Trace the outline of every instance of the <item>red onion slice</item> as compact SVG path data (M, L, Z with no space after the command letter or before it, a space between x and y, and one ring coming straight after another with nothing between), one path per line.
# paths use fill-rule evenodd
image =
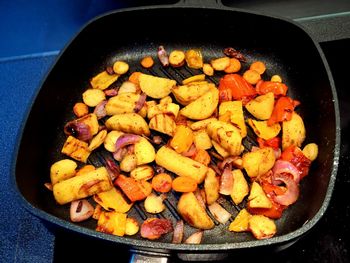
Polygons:
M285 174L274 174L273 176L273 180L274 182L278 181L282 181L286 186L287 190L284 194L280 195L273 196L273 200L278 203L282 205L288 206L294 203L298 199L299 193L299 187L297 183L289 176Z
M90 130L90 127L86 124L82 122L76 121L78 120L74 120L67 123L64 128L64 132L66 135L70 135L77 138L78 139L84 141L89 141L93 137Z
M89 218L93 215L94 211L94 207L86 200L85 199L81 200L71 201L70 212L70 217L71 221L76 222L80 222L85 220Z
M225 168L221 176L220 183L220 185L219 192L224 195L230 195L232 191L233 187L233 176L231 170L227 168Z
M274 174L272 178L273 178L277 175L282 174L291 174L293 178L293 180L297 183L299 183L300 179L300 174L298 169L291 163L287 161L281 160L277 160L272 170L273 174Z
M231 218L231 214L219 204L216 202L214 202L214 203L208 206L208 208L211 213L215 218L218 221L223 224L224 224Z
M182 220L178 220L174 228L173 234L172 243L176 244L180 244L182 242L184 234L184 221Z
M142 109L146 101L146 97L147 97L146 93L142 93L140 96L139 100L137 101L135 106L134 108L134 112L137 113Z
M119 166L112 160L108 159L106 161L106 168L109 175L112 181L113 181L119 176L120 172Z
M122 148L123 148L128 145L134 144L140 141L141 137L139 135L131 134L122 134L117 140L115 146L116 144L116 151L117 151Z
M192 144L188 150L184 152L180 153L184 156L187 157L191 157L196 154L197 148L196 150L195 144Z
M164 45L163 47L162 45L158 47L158 49L157 54L159 59L161 63L164 67L169 66L169 58L165 49L164 50Z
M199 244L201 243L204 231L203 230L199 230L201 231L198 231L194 233L187 238L184 243L187 244Z
M97 118L100 119L106 116L107 115L106 112L105 107L107 103L107 102L108 101L104 100L100 102L95 108L93 112L95 115L96 113Z

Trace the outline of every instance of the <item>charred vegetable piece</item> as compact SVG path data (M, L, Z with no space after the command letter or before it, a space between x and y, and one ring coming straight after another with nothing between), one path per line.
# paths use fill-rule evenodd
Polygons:
M158 239L159 238L163 235L164 235L173 231L173 227L171 221L168 219L149 218L144 221L141 226L141 236L150 240Z

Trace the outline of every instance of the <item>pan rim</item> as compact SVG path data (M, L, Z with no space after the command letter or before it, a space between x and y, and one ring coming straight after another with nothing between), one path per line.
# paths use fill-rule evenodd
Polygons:
M261 247L273 244L280 244L292 241L300 237L313 228L322 217L328 208L333 191L338 167L340 152L340 118L338 98L334 82L328 63L320 46L306 30L293 20L289 19L241 9L224 6L212 7L214 6L206 7L184 6L176 5L166 5L162 6L154 6L127 8L111 11L98 16L86 23L58 54L54 62L48 70L37 89L35 91L31 101L27 107L17 134L16 143L13 155L11 167L11 176L10 180L15 193L21 204L34 215L44 220L57 225L65 229L100 239L110 241L124 245L129 245L134 247L176 251L178 252L185 251L194 251L198 252L213 251L232 250L246 248ZM282 235L263 240L255 240L231 243L201 244L196 245L186 244L175 244L164 242L158 242L146 240L114 236L102 233L77 225L65 220L61 219L33 206L21 193L17 184L16 177L16 172L17 158L23 135L30 113L38 95L42 88L44 83L51 72L66 50L82 31L86 29L89 25L102 18L114 14L139 11L152 9L157 10L162 9L167 10L171 8L198 9L210 9L215 10L240 12L273 18L290 23L297 27L307 35L311 39L319 54L327 73L330 86L332 93L332 98L334 103L335 121L335 144L333 154L333 165L326 193L322 205L310 221L306 222L303 226L287 234Z

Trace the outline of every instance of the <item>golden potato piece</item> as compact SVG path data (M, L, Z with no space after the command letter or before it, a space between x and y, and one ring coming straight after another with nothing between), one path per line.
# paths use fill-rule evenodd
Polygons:
M247 182L241 170L237 169L236 169L232 171L233 179L233 188L231 193L231 197L234 203L238 205L239 204L241 203L246 195L248 195L249 191L249 187Z
M99 146L103 144L107 135L107 131L105 130L101 130L91 141L88 147L90 151L92 151L98 148Z
M265 147L257 150L253 152L249 152L244 154L242 160L243 158L243 167L246 171L249 177L256 177L264 174L268 172L273 166L275 162L275 156L273 148L269 147Z
M248 197L248 203L249 207L254 208L270 208L272 207L272 203L268 197L266 195L262 188L257 182L253 182L251 188L250 194Z
M192 82L199 81L204 81L205 79L205 74L198 74L200 75L195 75L187 78L182 81L183 86L184 85L188 84Z
M112 130L107 134L105 139L104 142L104 146L107 151L112 152L112 153L116 151L116 142L120 136L124 134L124 133L120 131Z
M230 224L229 227L229 231L238 232L244 232L249 230L249 220L251 216L251 215L245 208L241 210L235 218Z
M170 79L159 77L154 76L142 73L139 77L139 84L142 91L147 94L147 96L157 99L163 98L167 96L171 93L171 91L176 84L176 81Z
M105 71L103 71L91 79L90 83L92 87L92 88L97 89L104 90L106 89L113 83L118 79L119 75L117 74L113 74L111 75L109 74Z
M53 187L53 191L54 197L57 202L62 205L70 202L76 200L84 198L101 192L110 190L113 186L109 175L105 167L101 167L91 171L83 174L79 176L76 176L60 182L56 183Z
M217 177L214 170L210 168L208 168L204 182L204 189L206 197L206 203L209 205L213 204L219 197L220 196L219 192L220 184L219 177Z
M125 236L127 218L127 214L112 211L110 212L102 212L99 217L97 224L96 232L97 231L114 235L121 236Z
M154 175L154 171L152 167L148 165L140 165L130 172L130 176L135 179L138 180L147 180L151 179Z
M273 220L265 216L261 215L252 215L249 219L249 225L248 227L250 231L251 231L255 238L260 239L264 239L273 237L276 234L277 230L275 223Z
M304 141L306 136L306 132L303 120L296 112L293 112L291 120L287 121L283 121L282 126L282 150L286 149L287 148L292 145L294 145L300 147Z
M171 117L166 114L157 114L150 120L149 124L149 128L168 135L171 136L173 136L175 132L176 128L176 124L175 121Z
M123 93L119 94L116 96L109 98L105 106L106 114L109 115L113 115L127 113L133 113L137 102L139 101L141 95L129 92L127 93Z
M302 151L303 153L309 160L313 161L317 158L318 154L318 145L314 143L310 143L308 144L304 147Z
M115 211L120 213L124 213L128 212L131 208L133 204L127 201L119 190L114 187L113 186L110 190L98 193L93 196L94 201L101 205L105 210L110 211Z
M86 163L87 160L91 152L88 147L88 144L85 142L77 139L72 136L69 136L66 140L61 151L62 153L67 155L76 160L79 161Z
M56 184L56 183L70 178L74 176L75 176L76 172L77 164L75 161L68 159L64 159L59 161L58 161L51 165L50 170L50 176L52 185Z
M215 111L219 101L219 93L217 89L212 89L206 93L180 110L180 113L184 116L190 119L198 120L202 120L207 118L211 116L214 112Z
M248 119L248 123L254 131L257 136L265 140L268 140L273 138L277 136L280 132L281 128L279 123L276 123L270 126L269 127L266 120L262 121L258 121L253 119Z
M177 86L173 88L172 92L174 95L177 101L182 105L187 105L200 97L210 90L211 88L215 88L215 85L206 81L195 81L197 82L192 82L185 85Z
M198 184L204 181L208 168L204 165L200 163L182 155L177 153L177 152L166 146L162 146L157 152L156 155L155 160L157 164L174 173L180 176L186 176L195 179Z
M229 120L230 122L238 127L240 131L241 136L244 138L247 134L247 130L244 117L242 101L225 101L220 104L219 109L219 116L223 116L229 112Z
M212 146L211 140L207 132L206 133L206 129L202 129L193 132L194 138L194 143L197 149L207 150L211 148Z
M125 234L129 236L134 235L138 232L140 227L139 228L139 224L135 218L129 218L129 216L126 220L126 223Z
M249 112L256 118L260 120L268 120L270 117L272 113L274 106L274 93L270 92L263 95L258 96L252 100L249 101L245 106L248 111Z
M82 93L83 101L86 105L90 107L94 107L98 105L101 102L106 99L105 94L102 90L96 89L87 89L83 94Z
M125 114L120 114L114 115L108 119L105 123L107 129L112 130L116 130L121 131L126 133L130 133L149 136L150 135L150 131L148 125L144 119L139 114L135 113L123 113Z
M206 129L207 125L212 122L215 121L217 121L217 118L209 118L195 122L190 125L190 128L195 131L203 129Z
M223 147L229 154L234 156L239 155L240 155L243 149L243 147L241 143L242 141L242 137L241 137L239 129L233 125L229 123L227 123L223 121L213 121L207 125L207 131L210 137Z
M155 158L155 150L152 144L146 139L142 137L141 137L140 141L134 144L134 154L136 155L136 159L137 165L141 165L153 162Z
M214 223L208 215L205 210L199 203L199 202L193 193L194 192L191 192L187 193L183 193L179 199L177 209L180 214L185 221L190 225L197 228L202 229L211 229L215 226Z

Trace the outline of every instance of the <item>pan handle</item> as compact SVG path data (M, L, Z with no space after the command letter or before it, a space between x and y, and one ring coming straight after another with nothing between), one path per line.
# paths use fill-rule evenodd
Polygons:
M143 251L138 250L134 249L131 249L130 252L132 253L130 259L129 263L167 263L169 262L170 254L153 252Z
M223 8L224 6L221 0L181 0L175 5L184 6L189 7L187 6L196 7L216 7Z

